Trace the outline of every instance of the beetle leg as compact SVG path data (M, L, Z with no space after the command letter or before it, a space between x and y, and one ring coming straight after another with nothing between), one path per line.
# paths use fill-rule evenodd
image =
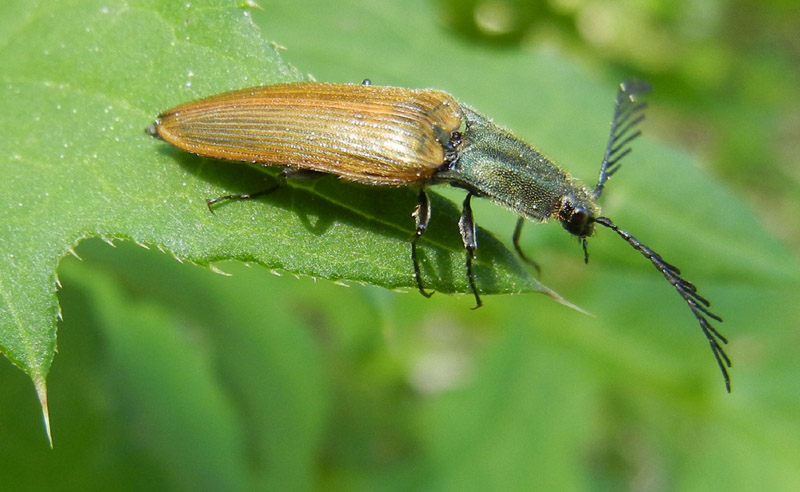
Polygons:
M278 184L269 188L255 193L243 194L234 194L222 196L206 200L207 205L210 211L213 213L213 209L212 206L218 203L230 200L241 200L252 199L264 196L274 191L282 186L282 184Z
M314 179L326 174L312 170L302 169L298 169L290 167L284 167L278 175L278 184L264 190L255 193L239 194L234 194L213 198L207 200L207 205L213 214L212 206L218 203L230 200L244 200L258 198L266 195L285 185L288 179Z
M308 177L304 171L288 167L284 167L278 175L278 184L275 185L269 188L255 193L239 194L232 194L206 200L209 210L213 213L212 206L218 203L230 200L245 200L257 198L267 195L285 185L287 179L298 177Z
M431 297L434 292L429 292L425 291L422 283L421 272L417 255L417 242L427 228L430 216L430 206L428 197L424 189L421 189L418 196L418 203L413 215L416 222L416 230L411 242L411 256L414 269L414 275L419 292L426 297Z
M477 290L472 269L472 264L474 252L477 248L477 241L476 230L471 207L471 200L473 193L469 192L464 200L462 212L458 225L466 252L466 269L469 285L474 295L476 302L476 306L472 309L477 309L483 305Z
M523 226L525 221L524 217L519 217L514 231L513 236L512 242L517 253L520 258L527 263L534 267L538 275L542 274L539 264L535 261L528 258L523 251L519 243Z

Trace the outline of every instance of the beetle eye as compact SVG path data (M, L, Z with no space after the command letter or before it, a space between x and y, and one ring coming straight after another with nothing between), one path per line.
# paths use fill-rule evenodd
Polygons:
M570 204L565 204L560 213L559 218L564 228L573 235L580 237L586 237L592 235L594 230L593 223L593 214L584 208L580 207L573 208Z

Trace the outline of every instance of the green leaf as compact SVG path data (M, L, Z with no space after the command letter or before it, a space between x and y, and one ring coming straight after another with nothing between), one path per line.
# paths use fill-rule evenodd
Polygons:
M143 133L158 112L185 101L233 89L301 78L277 54L252 23L247 8L228 1L179 3L62 1L3 6L0 17L7 19L0 44L0 65L14 68L3 72L0 133L5 141L3 195L10 198L1 215L0 253L5 260L0 265L0 347L8 358L32 377L45 407L45 381L56 346L55 334L58 311L55 270L60 259L85 238L127 239L168 252L180 260L206 265L228 259L252 262L274 269L340 281L364 282L390 288L413 288L408 241L413 230L414 191L405 189L378 189L340 183L332 178L291 185L262 200L229 204L210 214L204 200L232 192L258 191L274 182L274 177L245 165L210 161L183 153ZM463 250L456 226L459 211L448 200L433 198L433 229L420 241L425 281L429 288L445 292L466 292ZM555 295L532 278L502 244L482 230L480 251L476 260L476 276L483 293L540 291Z

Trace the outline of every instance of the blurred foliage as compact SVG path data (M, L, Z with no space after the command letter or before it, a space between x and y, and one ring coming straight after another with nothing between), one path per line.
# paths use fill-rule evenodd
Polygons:
M680 0L676 1L596 0L435 0L447 25L459 35L474 43L508 46L551 46L600 69L625 76L634 73L652 82L657 89L652 97L655 108L648 118L660 125L656 132L704 157L712 172L722 177L759 211L763 220L775 234L790 242L795 252L800 252L800 109L800 4L793 0Z

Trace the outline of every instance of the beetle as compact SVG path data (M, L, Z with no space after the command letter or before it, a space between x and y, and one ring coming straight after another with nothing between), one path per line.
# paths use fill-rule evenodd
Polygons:
M554 218L583 244L584 262L588 262L587 238L593 235L597 224L613 231L653 264L683 299L698 322L721 371L727 391L730 391L729 359L722 346L727 340L710 322L723 320L709 310L710 304L680 270L601 213L597 203L609 178L620 168L620 161L631 152L630 143L642 133L636 128L643 119L646 103L640 97L651 89L647 83L633 80L619 84L611 127L596 186L589 189L535 148L471 107L440 90L373 86L367 79L361 85L308 82L287 83L233 91L183 104L160 114L146 132L184 150L206 157L283 167L282 179L309 173L333 174L344 180L378 186L408 186L418 189L414 234L410 240L413 275L420 293L429 298L433 293L424 289L417 253L417 243L428 227L431 211L426 187L437 184L449 184L467 191L458 225L466 253L465 272L477 309L482 303L471 267L478 243L471 205L472 197L485 197L519 215L512 241L519 256L538 270L538 266L523 254L519 241L525 219L540 223ZM274 191L278 186L257 193L229 195L208 200L208 207L223 200L254 198Z

